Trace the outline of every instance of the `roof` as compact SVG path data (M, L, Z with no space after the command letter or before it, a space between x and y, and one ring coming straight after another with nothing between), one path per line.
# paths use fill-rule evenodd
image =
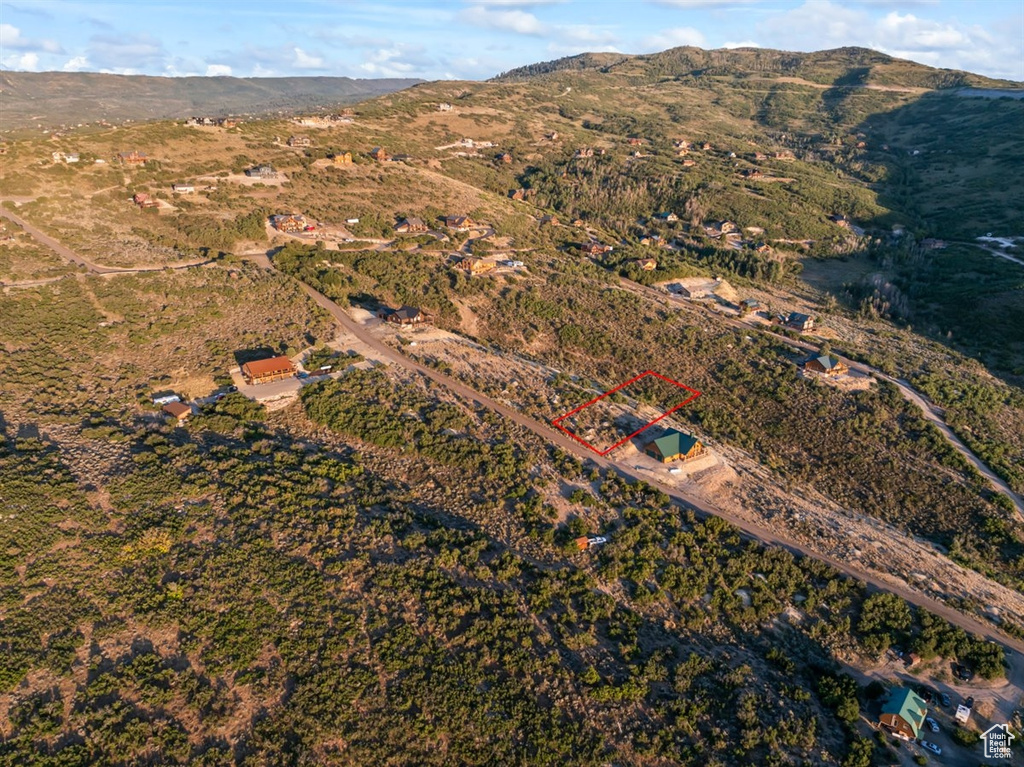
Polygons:
M163 411L179 419L180 419L184 416L191 415L191 407L179 401L166 403L162 408Z
M890 693L889 697L883 705L881 710L881 714L893 714L898 715L906 721L911 727L915 738L917 737L926 717L927 704L911 690L907 688L894 688Z
M418 308L405 305L393 312L391 316L395 317L401 320L414 320L422 314L421 310Z
M793 323L801 323L809 321L812 319L809 315L801 313L795 312L791 312L788 316L787 321Z
M281 372L287 370L294 370L294 366L289 358L284 356L278 356L271 358L258 360L246 363L242 367L242 371L251 376L258 376Z
M417 217L408 217L401 220L397 225L399 227L406 225L410 227L424 227L425 225L421 219Z
M841 363L839 359L831 355L821 355L811 359L818 362L822 366L825 371L828 371L838 367Z
M666 457L683 454L687 454L700 441L691 435L675 430L669 430L666 434L659 438L652 441L647 447L655 446L662 456Z

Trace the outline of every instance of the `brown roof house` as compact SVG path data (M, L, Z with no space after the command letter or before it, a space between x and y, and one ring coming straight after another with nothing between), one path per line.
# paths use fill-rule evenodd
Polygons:
M192 408L186 404L178 401L176 402L170 402L166 404L161 408L163 412L175 418L180 423L186 421L192 414Z
M477 225L468 216L462 215L449 215L444 217L444 224L446 228L456 231L468 231Z
M397 233L423 233L429 231L427 224L417 217L408 217L401 220L395 225L394 230Z
M296 370L290 359L285 355L246 363L241 366L241 374L249 385L267 383L292 377L296 374Z
M652 258L645 258L641 259L637 259L634 263L643 271L654 271L657 267L657 261Z
M494 269L496 265L491 261L486 261L482 259L470 256L460 257L460 260L453 264L454 268L461 270L473 275L486 273Z
M389 160L389 156L387 152L381 147L375 147L369 154L371 158L379 162L383 162Z
M119 152L116 159L121 163L127 165L145 165L147 159L145 154L136 150L132 150L127 152Z
M589 241L581 245L581 252L586 255L602 255L612 251L614 247L595 241Z
M507 153L501 153L496 156L496 161L501 163L508 164L512 163L513 159L511 154L506 152Z
M273 228L279 231L287 233L294 233L306 231L308 225L304 216L300 214L277 214L269 217L269 222Z
M419 308L406 305L394 310L386 307L382 308L378 311L378 317L384 321L403 326L409 326L418 325L430 321L429 316Z

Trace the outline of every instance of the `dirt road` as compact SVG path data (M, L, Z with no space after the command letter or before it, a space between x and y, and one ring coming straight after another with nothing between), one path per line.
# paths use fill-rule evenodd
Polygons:
M330 313L344 329L374 350L380 358L413 372L419 373L442 385L457 395L499 414L581 459L592 461L603 469L609 469L632 481L643 481L668 495L677 505L703 516L719 516L742 530L746 537L785 548L795 554L824 561L838 571L868 584L871 588L894 593L912 604L920 606L971 632L1024 653L1024 641L1004 635L993 625L949 607L945 604L903 584L891 583L872 573L821 554L772 530L692 497L683 491L662 484L641 473L602 458L555 429L480 393L459 381L410 359L383 343L352 318L341 307L313 288L299 281L303 289L318 304ZM264 256L251 259L263 266L271 265L268 259Z
M993 490L1007 496L1013 504L1020 519L1024 522L1024 499L1012 490L1009 485L983 462L955 433L940 416L935 406L905 380L892 377L869 365L849 359L833 348L832 353L843 361L852 370L893 384L907 401L916 406L927 420L933 423L952 446L986 479ZM679 306L669 294L620 277L624 288L670 305ZM738 329L754 329L771 332L770 328L756 322L729 317L719 313L713 313L717 319ZM819 352L820 345L809 342L793 339L780 334L774 334L781 341L792 348L804 352Z

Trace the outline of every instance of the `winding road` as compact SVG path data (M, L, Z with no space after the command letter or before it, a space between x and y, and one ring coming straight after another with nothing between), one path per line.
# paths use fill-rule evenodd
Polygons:
M1024 641L1004 634L994 625L969 614L963 613L902 583L890 582L873 573L821 553L760 524L738 516L676 488L667 486L639 472L595 454L561 432L513 408L498 402L453 378L410 359L381 341L328 297L300 280L295 280L308 295L331 315L343 329L375 351L380 358L430 379L466 400L499 414L570 454L634 481L642 481L664 493L676 504L703 517L718 516L739 529L746 538L786 549L796 555L809 557L826 563L837 571L867 584L871 589L893 593L910 603L924 608L966 630L1024 654ZM0 206L0 215L23 227L25 231L60 255L96 274L130 273L159 270L165 268L113 269L93 264ZM240 255L263 268L277 271L269 257L264 252ZM667 299L664 294L634 283L635 287L653 292L659 301ZM199 264L188 264L176 268L188 268Z

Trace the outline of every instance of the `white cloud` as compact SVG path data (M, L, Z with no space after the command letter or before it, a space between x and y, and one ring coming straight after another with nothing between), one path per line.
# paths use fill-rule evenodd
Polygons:
M711 8L725 6L750 5L760 0L725 0L654 0L655 4L659 5L685 9Z
M229 65L215 64L209 64L206 69L205 75L209 77L222 76L232 76L232 69Z
M39 67L39 56L34 52L26 52L22 54L16 54L5 56L0 59L0 63L4 68L8 69L30 71L37 71Z
M86 56L77 56L68 60L62 67L62 71L67 72L76 72L88 70L90 68L90 64Z
M322 69L326 68L325 62L322 57L308 54L299 47L293 48L294 58L291 65L299 69Z
M474 0L474 5L498 7L531 7L545 5L553 5L563 2L563 0Z
M23 37L19 28L7 23L0 23L0 50L30 50L48 53L58 53L62 52L61 46L56 41L47 39L35 40Z
M381 77L415 77L435 64L434 60L428 55L422 47L403 43L393 43L388 46L368 53L364 61L359 68L370 75Z
M463 20L475 26L492 29L514 32L520 34L538 36L544 35L547 30L537 17L530 13L519 10L494 10L481 5L475 5L464 10L460 15Z
M757 48L761 47L760 44L754 41L746 40L748 41L735 42L731 41L725 42L720 46L725 49L750 48Z
M640 52L657 52L680 46L695 46L700 47L705 44L705 37L700 31L692 27L676 27L663 30L657 34L646 37L640 43Z
M95 35L91 37L86 57L104 71L113 71L119 73L128 73L150 69L162 70L166 66L167 54L161 41L148 34L125 34L116 32Z

